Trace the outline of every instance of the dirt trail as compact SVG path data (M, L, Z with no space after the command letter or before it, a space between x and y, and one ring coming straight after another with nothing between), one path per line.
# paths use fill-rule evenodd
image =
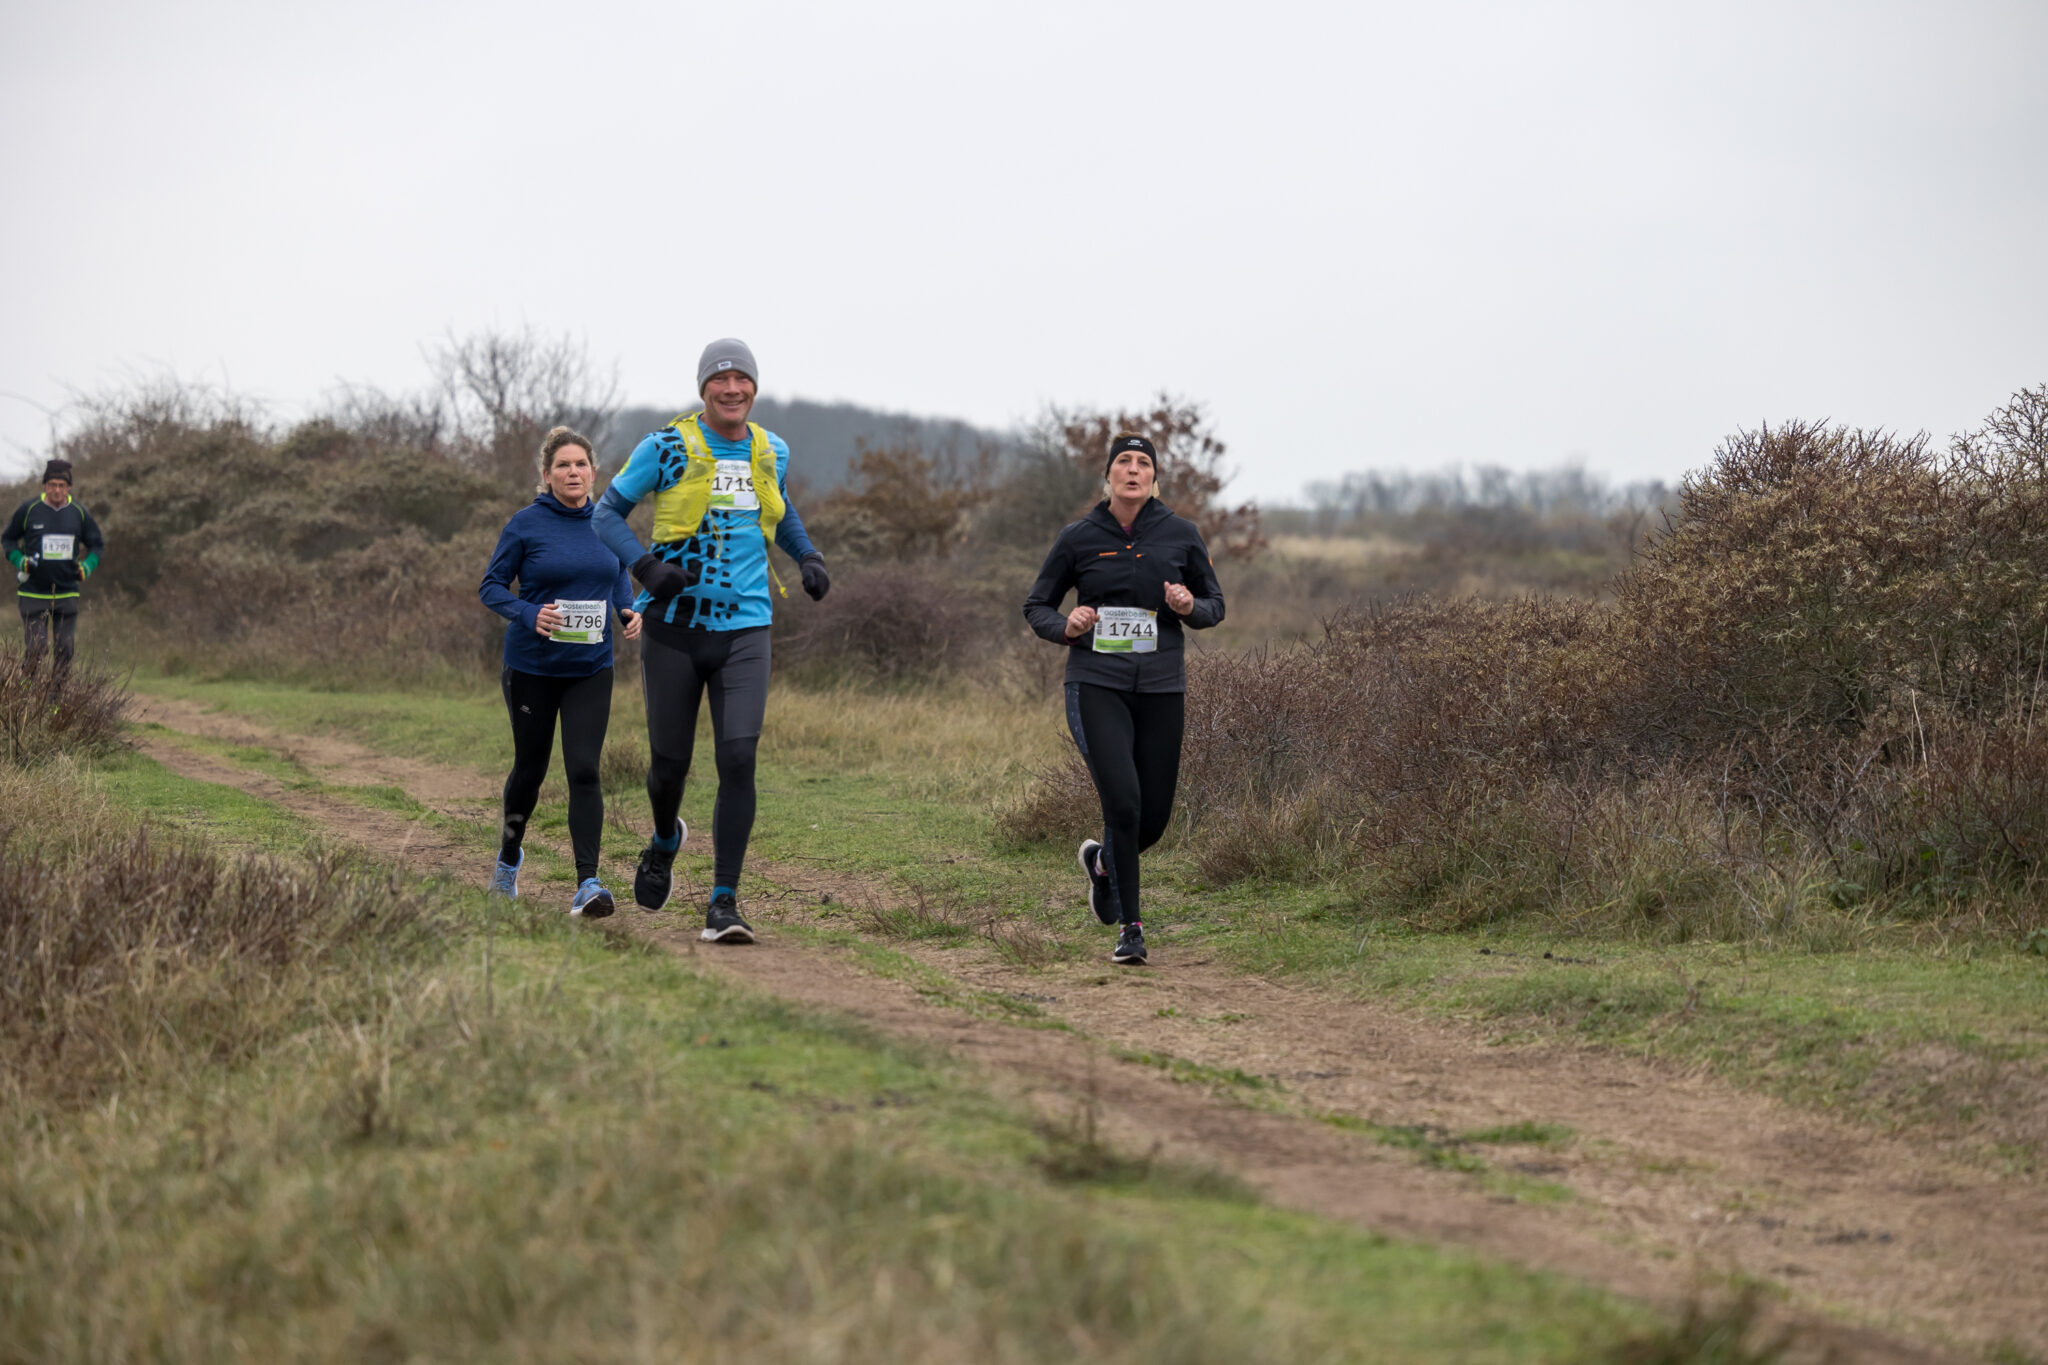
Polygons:
M796 1002L854 1015L893 1035L940 1045L984 1068L995 1086L1057 1113L1091 1101L1118 1142L1210 1162L1243 1176L1276 1203L1563 1273L1634 1296L1673 1302L1713 1275L1737 1273L1778 1283L1812 1346L1834 1345L1845 1361L1944 1360L2003 1341L2048 1354L2048 1189L1949 1163L1938 1156L1671 1068L1573 1048L1490 1045L1475 1031L1166 955L1143 973L1067 962L1030 970L1008 963L986 943L912 953L971 990L1030 1004L1073 1032L994 1021L863 970L846 953L776 941L774 920L816 921L822 900L878 902L885 890L827 869L753 862L749 870L782 887L757 949L697 950L694 916L624 909L610 924ZM284 752L331 785L399 785L428 808L467 820L492 817L474 773L374 753L338 739L276 732L190 702L147 698L139 717L181 732ZM488 874L472 850L423 822L283 782L144 730L142 748L174 771L270 799L337 837L403 856L407 867L480 885ZM1476 1147L1498 1170L1569 1188L1566 1202L1524 1203L1313 1115L1458 1132L1523 1121L1566 1125L1577 1134L1560 1148ZM1177 1082L1156 1066L1116 1058L1117 1049L1163 1054L1276 1081L1277 1090Z

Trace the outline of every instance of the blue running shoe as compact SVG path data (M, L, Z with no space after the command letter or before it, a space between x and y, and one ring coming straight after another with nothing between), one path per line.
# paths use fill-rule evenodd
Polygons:
M509 864L497 861L489 892L492 896L499 896L509 899L516 899L518 895L518 877L520 869L523 865L523 848L520 852L518 863Z
M584 880L579 886L569 911L571 916L590 918L602 918L612 914L615 907L613 895L594 876Z

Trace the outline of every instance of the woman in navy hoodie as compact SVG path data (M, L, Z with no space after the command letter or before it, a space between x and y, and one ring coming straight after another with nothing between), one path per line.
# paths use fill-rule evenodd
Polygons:
M608 724L613 677L609 621L615 607L625 640L638 638L642 621L631 608L635 595L625 568L594 532L592 494L596 473L590 441L564 426L550 430L541 449L539 495L506 523L478 592L486 607L507 619L502 686L515 741L515 762L504 788L500 851L491 892L516 898L522 839L549 765L558 714L569 794L569 826L579 884L569 914L597 918L613 913L614 899L596 878L603 814L598 764Z

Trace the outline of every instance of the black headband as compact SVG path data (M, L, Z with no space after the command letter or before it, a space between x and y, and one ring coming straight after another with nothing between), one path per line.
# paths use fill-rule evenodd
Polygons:
M1111 444L1105 464L1104 477L1108 475L1109 469L1119 454L1131 450L1138 450L1146 454L1157 471L1158 457L1153 443L1147 438L1137 435L1127 435L1114 440Z

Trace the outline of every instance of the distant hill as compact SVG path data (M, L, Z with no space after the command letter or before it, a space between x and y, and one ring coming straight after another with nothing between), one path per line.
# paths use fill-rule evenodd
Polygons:
M791 474L817 493L843 485L850 464L861 447L908 441L931 453L970 456L983 447L1007 448L1016 442L1013 434L988 430L957 420L885 412L848 404L762 398L754 409L753 420L782 437L792 448ZM635 445L647 434L697 405L670 408L636 407L620 410L600 453L604 467L612 470L623 464Z

